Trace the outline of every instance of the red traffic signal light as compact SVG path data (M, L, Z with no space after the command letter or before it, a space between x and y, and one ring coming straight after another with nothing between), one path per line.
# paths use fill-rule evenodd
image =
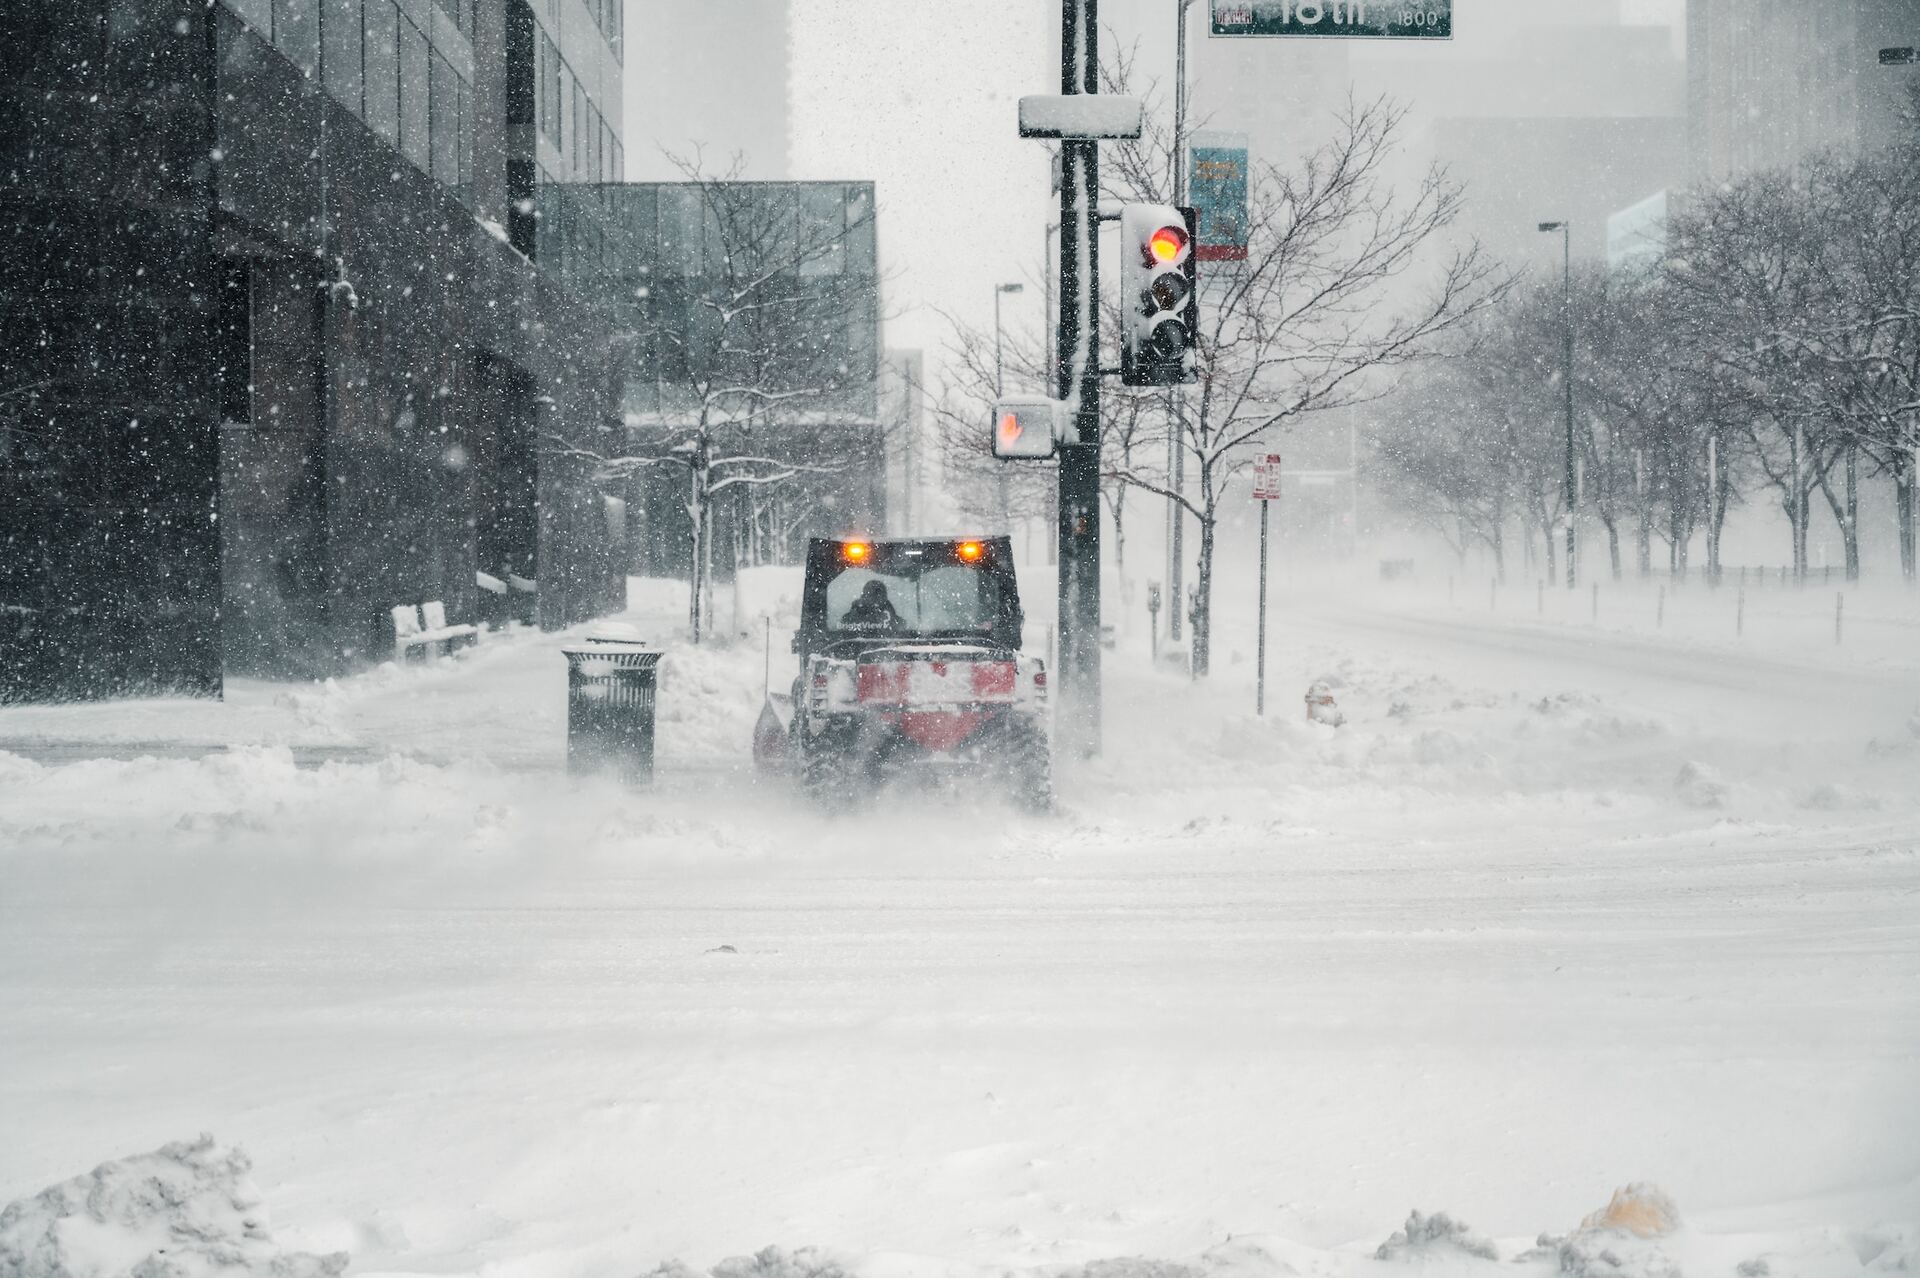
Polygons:
M1152 266L1172 264L1188 245L1188 237L1183 227L1168 225L1155 230L1147 239L1143 256L1147 259L1146 264Z

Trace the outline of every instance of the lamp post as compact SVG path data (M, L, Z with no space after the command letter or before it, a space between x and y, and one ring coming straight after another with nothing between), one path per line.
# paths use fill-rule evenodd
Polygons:
M1055 269L1055 252L1054 241L1059 231L1059 222L1050 220L1046 225L1043 249L1043 340L1046 357L1042 367L1048 371L1055 367L1054 334L1049 324L1054 314L1053 295L1053 284Z
M1914 517L1910 512L1900 531L1902 568L1910 587L1920 576L1920 547L1915 544ZM1920 505L1920 442L1916 442L1906 462L1906 480L1904 496L1909 512ZM1878 55L1880 66L1911 68L1920 65L1920 50L1909 46L1880 48Z
M1019 283L1007 283L995 285L995 396L1004 395L1002 360L1001 311L1001 295L1006 294L1017 294L1023 292L1023 285Z
M1016 294L1024 291L1021 283L1004 283L995 286L994 294L995 316L994 332L995 350L995 397L1004 395L1004 382L1002 352L1001 297L1005 294ZM997 494L1002 524L1010 530L1011 521L1008 480L1005 465L996 467Z
M1566 542L1566 584L1572 590L1576 583L1576 494L1572 372L1573 368L1573 320L1571 302L1570 263L1570 223L1566 221L1541 222L1537 229L1543 233L1558 231L1563 237L1563 330L1564 352L1563 376L1565 395L1565 431L1566 449L1564 482L1568 524Z
M1177 0L1176 79L1172 149L1174 205L1185 206L1187 170L1185 159L1187 87L1187 45L1188 11L1194 0ZM1183 586L1183 510L1177 498L1169 495L1167 517L1167 574L1172 602L1169 612L1170 639L1179 641L1184 607ZM1169 434L1167 463L1168 487L1176 494L1184 484L1184 406L1182 389L1177 385L1168 387Z

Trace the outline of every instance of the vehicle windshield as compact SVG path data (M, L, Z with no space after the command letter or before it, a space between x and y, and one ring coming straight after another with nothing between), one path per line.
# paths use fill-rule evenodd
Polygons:
M928 634L991 630L1001 612L999 576L981 566L945 561L923 562L920 553L896 552L873 566L847 566L827 584L825 616L828 629L841 632L883 634Z

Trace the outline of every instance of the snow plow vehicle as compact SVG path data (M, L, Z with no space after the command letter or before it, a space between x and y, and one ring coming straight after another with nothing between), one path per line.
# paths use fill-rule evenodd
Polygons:
M899 774L948 772L989 778L1012 802L1036 812L1052 807L1051 756L1047 719L1047 675L1042 659L1021 652L1023 618L1008 537L942 539L812 539L808 547L799 628L792 644L800 665L789 696L770 692L755 735L755 759L764 768L789 767L810 794L826 802L857 800Z

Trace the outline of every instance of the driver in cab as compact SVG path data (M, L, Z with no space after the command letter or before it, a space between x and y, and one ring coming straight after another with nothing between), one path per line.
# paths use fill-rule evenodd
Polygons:
M870 580L864 586L861 593L848 608L842 621L845 625L880 628L900 628L903 620L892 604L884 583L878 580Z

